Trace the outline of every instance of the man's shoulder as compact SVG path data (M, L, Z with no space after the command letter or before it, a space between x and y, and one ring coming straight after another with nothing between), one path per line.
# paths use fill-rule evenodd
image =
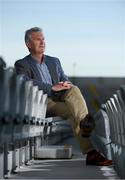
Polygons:
M46 61L50 61L51 63L51 61L54 62L59 62L59 58L53 56L45 55L45 57Z
M23 64L27 64L28 62L29 55L27 56L26 56L21 59L16 60L15 63L16 64L21 64L19 63Z

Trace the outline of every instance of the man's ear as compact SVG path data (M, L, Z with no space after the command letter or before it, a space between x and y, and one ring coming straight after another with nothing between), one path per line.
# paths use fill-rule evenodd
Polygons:
M26 43L27 48L30 49L31 48L31 44L30 43Z

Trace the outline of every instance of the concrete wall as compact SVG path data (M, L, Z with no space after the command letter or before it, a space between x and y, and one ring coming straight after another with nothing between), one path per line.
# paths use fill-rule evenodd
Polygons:
M70 80L81 89L82 93L83 94L88 106L89 110L92 114L98 111L100 107L101 104L106 102L107 99L118 89L119 89L120 85L125 84L125 78L123 77L118 77L120 78L114 77L69 77Z

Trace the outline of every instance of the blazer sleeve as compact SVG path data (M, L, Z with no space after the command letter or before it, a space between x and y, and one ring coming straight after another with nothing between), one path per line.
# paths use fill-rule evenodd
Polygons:
M15 67L15 68L17 75L22 74L24 77L24 81L26 81L31 80L33 83L33 85L37 85L41 91L42 89L43 91L43 92L48 94L48 96L51 96L52 94L52 90L51 92L52 86L52 85L44 83L41 81L34 78L33 77L32 72L29 66L28 68L27 65L24 63L22 63L22 60L18 60L17 62L16 60Z

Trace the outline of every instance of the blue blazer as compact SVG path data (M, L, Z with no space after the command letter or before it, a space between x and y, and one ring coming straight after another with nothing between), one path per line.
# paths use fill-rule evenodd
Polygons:
M15 62L15 67L17 75L18 74L23 74L24 76L24 80L32 80L34 85L37 85L41 91L41 89L42 89L44 93L48 93L46 94L51 95L51 90L52 86L51 84L47 84L43 82L39 72L37 68L36 63L32 60L31 55L29 55L25 57L24 58L19 60ZM53 85L54 85L61 81L69 81L67 76L65 75L60 62L58 58L49 56L48 55L44 55L44 61L46 64L50 73Z

